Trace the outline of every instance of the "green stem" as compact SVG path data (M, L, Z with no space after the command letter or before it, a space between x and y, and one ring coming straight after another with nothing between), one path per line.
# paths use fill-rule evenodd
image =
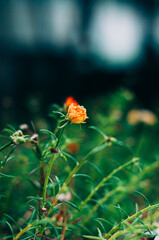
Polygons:
M127 184L126 187L126 192L129 193L134 193L132 192L136 191L136 186L139 186L137 187L142 188L141 184L140 186L141 181L144 177L146 174L150 174L150 175L152 174L154 169L158 169L159 165L159 162L157 161L153 163L148 166L144 167L140 173L136 175L133 175L128 183L124 183ZM123 197L125 197L125 192L120 192L122 193L118 194L118 197L113 200L109 206L109 210L110 209L115 206L120 202L122 201Z
M44 224L45 222L45 224L49 222L50 222L50 218L49 220L47 217L45 219L36 221L27 225L25 228L21 229L19 233L18 232L17 236L14 237L13 240L17 240L25 233L31 228L37 225Z
M140 160L137 158L133 158L132 160L120 166L116 169L111 172L108 176L102 179L102 180L94 189L82 203L80 204L79 209L81 210L83 207L92 197L104 184L106 182L114 175L118 172L120 171L131 164L136 162Z
M55 154L53 154L53 155L49 163L49 164L45 180L44 184L43 193L43 200L46 200L46 196L47 188L48 180L51 173L53 163L55 158ZM65 127L63 128L62 128L60 133L56 144L55 149L57 148L60 142L63 132ZM43 204L43 208L45 205L45 201Z
M138 212L137 212L131 216L130 216L126 219L121 222L112 228L106 235L104 239L113 239L109 237L123 224L125 224L130 221L134 219L139 216L139 215L144 213L145 212L149 210L154 209L159 207L159 203L151 206L149 206L147 207Z
M46 196L47 188L48 181L52 168L53 163L55 158L55 154L53 154L53 156L50 161L49 164L45 180L43 191L43 200L46 200ZM28 231L28 229L34 226L35 225L36 225L35 221L34 223L30 224L24 228L24 229L19 232L17 236L12 239L15 240L19 239L19 237L23 234ZM55 149L57 148L60 142L63 132L65 127L63 128L62 128L60 133L59 136L58 140L56 144ZM43 208L45 205L45 203L43 203ZM42 231L43 233L44 228Z
M40 193L39 193L41 197L43 193L44 182L45 180L45 170L44 161L42 153L42 150L39 144L39 142L35 144L36 150L37 155L40 161Z
M45 168L44 161L40 161L40 198L42 196L43 192L44 185L45 181Z
M65 127L62 128L59 135L55 148L57 148L59 144L63 133L66 126L65 124Z
M68 184L72 178L75 173L76 175L76 171L77 173L79 169L83 166L87 159L90 155L90 153L88 153L82 160L81 162L77 162L75 167L71 172L65 181L62 186L59 190L59 191L56 196L53 202L53 205L55 205L58 199L58 198L62 191L65 186L68 185Z
M82 162L77 162L75 167L69 175L67 179L66 179L64 183L57 194L54 200L53 205L55 205L58 199L58 198L62 191L65 186L69 183L72 178L75 173L76 175L76 171L77 173L78 171L85 163L89 156L90 156L96 152L95 150L100 147L100 149L98 151L103 149L103 145L105 147L104 145L106 143L104 142L105 143L101 145L94 149L89 152L88 153L81 161Z
M7 155L6 154L3 164L0 169L0 172L2 172L4 167L6 164L8 159L13 152L16 146L14 146L14 148L13 146Z
M137 235L137 237L140 233L140 237L142 233L142 236L145 229L145 226L137 225L136 226L130 227L123 230L117 232L110 237L109 240L113 240L120 236L124 235L131 231L131 234ZM137 231L133 231L135 230L137 229ZM132 240L132 235L131 238ZM134 237L136 237L135 235Z
M5 144L5 145L0 148L0 151L4 150L6 148L12 144L14 142L11 141Z
M44 184L43 193L43 200L46 200L46 196L47 188L48 181L52 168L52 167L54 160L55 154L53 154L53 155L49 163L49 164L46 176ZM43 208L45 206L45 202L43 202Z
M18 233L16 237L13 238L13 240L15 240L19 239L21 235L23 235L26 231L27 233L27 229L28 230L35 225L35 223L31 223L33 224L30 224L23 229Z
M120 187L118 187L115 189L107 193L104 197L100 199L96 205L92 208L92 211L91 209L88 215L83 222L82 226L83 225L85 225L89 220L93 214L93 213L97 211L98 207L105 202L113 195L117 192L122 191L124 191L125 188L118 186Z

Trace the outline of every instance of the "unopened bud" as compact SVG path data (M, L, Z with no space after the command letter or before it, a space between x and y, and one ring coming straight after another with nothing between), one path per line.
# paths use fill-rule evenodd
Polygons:
M50 148L51 153L59 153L58 149L57 151L53 146L52 148Z
M105 139L108 146L111 146L113 142L117 142L117 139L113 137L108 137Z
M20 127L21 130L28 130L29 128L27 124L21 124Z
M40 210L42 210L42 212L46 212L48 210L44 207Z
M37 141L38 139L38 134L34 133L31 137L30 139L33 140Z
M14 144L17 145L21 144L27 141L25 140L27 139L25 139L22 131L20 130L17 131L12 135L9 137L12 139Z

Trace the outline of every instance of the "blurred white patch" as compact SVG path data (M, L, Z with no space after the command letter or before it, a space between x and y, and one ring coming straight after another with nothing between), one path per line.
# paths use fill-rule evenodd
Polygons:
M13 37L16 41L21 42L25 44L32 44L33 42L33 29L30 17L30 12L29 5L30 4L25 1L19 0L15 0L10 2L10 10L11 26L12 24L11 30L13 34Z
M51 27L53 42L60 46L70 43L74 42L77 38L79 33L78 32L80 20L79 7L77 3L77 1L69 0L55 0L50 4L51 10Z
M58 199L58 200L62 202L66 201L70 201L71 199L71 193L69 192L67 193L63 193L59 194Z
M113 2L98 2L98 4L94 6L94 9L92 17L92 22L90 28L91 48L93 53L107 61L107 63L114 65L128 64L140 57L142 51L144 36L144 25L142 19L134 9L128 5L125 5Z

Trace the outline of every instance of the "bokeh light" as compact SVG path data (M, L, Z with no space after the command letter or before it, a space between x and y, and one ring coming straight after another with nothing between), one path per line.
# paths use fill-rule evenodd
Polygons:
M126 65L135 61L141 56L143 50L144 32L144 23L141 16L137 12L134 8L128 5L125 5L121 3L109 2L105 2L101 1L100 3L95 4L93 13L92 17L92 21L90 29L91 43L92 51L98 56L103 59L107 61L108 64L113 65L117 65L122 66L120 65L126 64Z

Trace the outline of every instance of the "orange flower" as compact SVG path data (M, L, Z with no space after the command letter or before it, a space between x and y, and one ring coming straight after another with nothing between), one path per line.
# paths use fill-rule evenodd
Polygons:
M68 118L72 124L73 123L78 124L83 122L88 118L86 113L86 109L82 106L78 105L79 106L75 106L73 103L69 106L68 111Z
M67 110L72 103L76 106L78 106L78 104L73 97L68 97L65 102L65 103Z

